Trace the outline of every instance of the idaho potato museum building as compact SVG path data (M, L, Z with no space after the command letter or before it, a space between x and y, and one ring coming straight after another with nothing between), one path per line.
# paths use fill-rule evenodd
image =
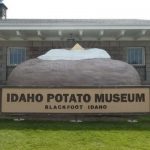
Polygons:
M114 59L122 60L131 64L136 68L140 75L143 84L150 84L150 20L69 20L35 19L2 19L0 22L0 83L5 85L7 78L14 67L18 64L22 62L31 58L34 58L42 54L51 49L58 48L65 48L70 49L77 42L85 48L93 48L93 47L105 49L111 56L113 60Z
M0 85L5 84L9 75L14 68L19 64L29 59L38 57L46 52L51 49L62 48L69 49L73 47L75 43L79 43L82 47L87 48L99 48L104 49L111 55L112 59L116 59L121 60L133 65L139 73L143 85L144 84L150 85L150 20L120 20L100 19L96 20L78 19L28 19L7 19L6 16L7 7L2 3L0 3Z
M127 62L135 67L139 73L143 84L150 84L150 20L75 20L70 20L40 19L1 19L0 22L0 83L5 85L7 78L14 67L24 61L33 58L37 57L42 54L51 49L58 48L65 48L69 49L73 47L76 42L77 42L85 48L100 48L104 49L111 55L112 59L116 59L121 60Z

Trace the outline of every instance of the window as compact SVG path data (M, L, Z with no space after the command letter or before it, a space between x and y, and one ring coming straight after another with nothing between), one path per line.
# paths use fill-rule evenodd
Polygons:
M131 47L127 48L127 61L129 64L138 65L145 65L145 49L142 47Z
M8 47L7 56L7 64L13 66L14 66L21 63L26 60L26 48L18 47L10 47L9 49Z

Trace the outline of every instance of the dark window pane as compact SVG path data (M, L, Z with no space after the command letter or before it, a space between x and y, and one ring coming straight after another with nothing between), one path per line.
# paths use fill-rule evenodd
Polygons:
M136 47L138 48L134 47L132 48L128 48L128 63L131 64L143 64L143 48Z
M10 48L9 51L9 60L11 65L14 65L22 63L24 60L25 62L26 54L26 50L23 48Z

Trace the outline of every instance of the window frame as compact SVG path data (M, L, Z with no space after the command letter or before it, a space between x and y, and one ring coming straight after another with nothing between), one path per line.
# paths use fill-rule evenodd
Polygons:
M128 62L129 60L128 54L129 48L142 48L142 64L131 64L129 65L138 66L145 66L145 47L139 47L135 46L137 47L128 47L126 48L127 50L127 56L126 54L127 59L127 63L130 63Z
M19 64L11 64L10 61L10 50L13 49L21 49L25 50L25 61L27 57L26 55L27 53L27 48L25 47L8 47L7 50L7 66L8 66L12 67L10 66L14 67L18 65Z

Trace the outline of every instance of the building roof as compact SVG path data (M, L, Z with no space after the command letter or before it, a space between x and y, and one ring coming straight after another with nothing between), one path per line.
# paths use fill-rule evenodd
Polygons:
M5 7L3 8L8 9L5 4L1 3L0 2L0 7Z
M114 26L112 25L117 26L115 25L123 26L121 25L133 26L138 25L136 26L144 25L149 26L150 24L150 20L131 19L5 19L0 21L0 24L7 24L5 25L10 24L77 24L81 25L79 24L92 25L107 25Z
M58 27L63 26L61 27L67 26L86 27L104 27L102 26L109 27L123 27L121 26L131 27L131 28L136 26L137 28L140 27L146 27L150 28L150 20L146 20L130 19L3 19L5 20L0 20L0 29L4 27L7 29L7 27L12 27L12 28L16 26L17 27L21 26L25 28L26 27L32 26L36 27L40 26L45 27L54 27L52 26Z

